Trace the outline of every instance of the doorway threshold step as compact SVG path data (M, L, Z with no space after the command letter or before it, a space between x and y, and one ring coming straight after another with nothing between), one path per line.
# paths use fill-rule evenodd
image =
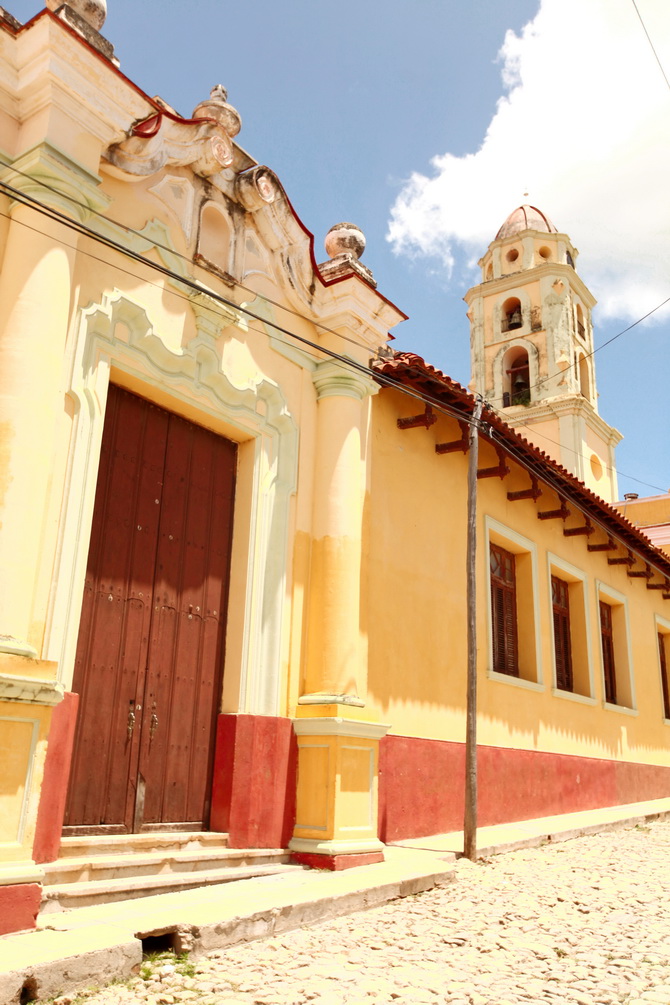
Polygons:
M173 873L145 876L129 876L121 878L44 886L40 915L47 914L69 909L144 897L265 876L270 876L288 872L302 871L303 867L283 862L274 862L190 872Z
M146 852L156 850L187 850L197 848L222 848L228 846L228 834L224 832L208 831L147 831L140 833L104 835L62 836L59 854L60 859L67 857L83 857L89 855L120 854L134 855L139 852Z
M263 864L282 864L289 861L289 853L284 849L236 849L208 847L174 851L162 849L137 854L90 854L79 857L69 856L44 865L46 886L59 886L69 883L93 882L116 879L177 874L189 874L225 868L253 867Z

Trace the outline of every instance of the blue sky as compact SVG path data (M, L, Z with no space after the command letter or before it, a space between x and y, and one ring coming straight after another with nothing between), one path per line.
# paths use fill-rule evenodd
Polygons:
M317 260L324 260L323 239L331 224L348 219L359 225L368 239L363 261L373 270L381 291L411 317L395 329L396 348L416 351L463 384L469 381L469 330L462 296L477 280L476 262L508 213L524 200L524 191L581 250L578 270L602 305L595 312L597 347L670 296L670 199L670 93L637 17L633 0L504 0L365 0L345 5L313 0L235 4L202 0L190 6L174 0L108 0L109 14L102 33L114 44L123 72L150 94L159 94L186 116L217 82L225 85L244 122L237 142L277 173L302 221L314 235ZM600 414L626 436L617 451L620 490L654 494L670 487L668 396L670 314L667 309L596 354ZM670 6L666 0L637 0L637 6L670 78ZM24 22L41 6L29 0L8 0L6 8Z

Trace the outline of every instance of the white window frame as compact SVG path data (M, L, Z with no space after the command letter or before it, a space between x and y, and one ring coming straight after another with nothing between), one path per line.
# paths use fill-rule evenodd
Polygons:
M596 620L600 661L600 669L603 692L602 704L605 709L629 715L638 716L637 708L633 662L628 598L624 594L600 580L595 580L596 598ZM613 607L620 607L623 624L623 633L625 637L622 644L621 623L617 629L618 639L615 643L615 660L617 695L621 693L620 684L627 684L630 697L630 704L613 704L605 700L604 668L599 604L601 600Z
M593 658L590 627L591 621L587 584L587 575L580 569L551 552L547 552L547 561L548 610L551 635L552 681L552 695L583 704L595 705ZM586 655L589 693L586 695L575 691L569 692L557 687L556 657L551 580L552 575L557 575L569 583L580 583L582 596ZM571 642L574 635L574 625L571 612Z

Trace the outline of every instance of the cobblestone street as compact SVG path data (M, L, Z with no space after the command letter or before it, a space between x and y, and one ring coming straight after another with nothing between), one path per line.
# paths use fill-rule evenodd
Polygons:
M143 966L142 975L127 985L116 985L85 997L63 996L58 1003L86 1001L86 1005L173 1005L185 1001L204 1005L303 1005L371 1005L445 1002L454 1005L501 1005L563 1003L593 1005L670 1003L670 822L658 822L500 855L476 865L461 860L452 885L379 908L264 941L245 944L192 960L153 960Z

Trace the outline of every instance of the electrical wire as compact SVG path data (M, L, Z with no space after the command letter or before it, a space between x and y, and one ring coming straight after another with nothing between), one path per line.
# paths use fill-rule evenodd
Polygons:
M670 90L670 82L653 43L637 5L636 0L632 0L633 6L637 14L652 51L667 85Z
M324 355L348 369L353 369L385 386L394 388L403 394L433 408L438 412L468 425L476 424L472 418L458 409L451 408L442 401L424 391L416 391L377 371L371 371L369 367L324 347L273 322L186 277L180 275L162 264L153 261L90 228L4 182L0 180L0 190L10 193L13 199L57 223L61 223L81 236L89 237L106 247L164 275L174 281L227 307L258 321L314 350L310 355L317 360ZM143 278L139 275L58 239L67 247L138 279ZM504 441L505 449L517 462L530 471L528 463L510 447L508 441ZM485 423L478 423L480 432L494 440L499 438ZM228 314L220 314L208 304L204 307L225 320L230 319ZM37 233L45 233L24 222L14 220L22 226ZM190 298L173 290L168 291L189 303ZM425 377L426 373L410 366L420 376ZM586 515L592 517L588 511L575 504ZM553 490L565 494L565 487ZM497 416L499 411L486 403ZM4 218L13 219L8 214L0 213ZM252 329L261 335L263 329ZM545 482L551 480L543 475Z
M313 358L319 361L324 355L348 369L353 369L387 386L393 387L446 415L470 424L472 420L460 411L450 407L440 400L423 393L400 387L397 381L373 371L367 366L316 343L269 320L186 277L180 275L162 264L155 262L72 219L52 208L0 181L0 191L9 191L14 200L30 208L51 220L64 225L83 236L89 237L112 250L120 253L164 275L168 278L235 311L251 318L314 350ZM82 249L76 249L80 253L138 279L149 282L138 275ZM14 221L38 234L43 232L22 221ZM208 304L204 304L205 309L211 310L217 316L229 321L229 315L220 315ZM190 298L170 289L172 294L190 303ZM75 246L60 240L63 245L75 250ZM263 329L253 329L261 335ZM6 219L10 214L0 213ZM335 335L340 334L332 330Z
M364 344L317 321L302 314L298 311L279 303L266 295L252 289L237 281L236 286L269 304L310 324L324 332L335 335L358 348L368 349ZM0 165L20 175L28 180L61 197L65 197L71 203L98 217L107 224L111 222L101 211L91 208L88 204L25 172L0 157ZM585 354L582 358L587 359L615 341L670 302L668 298L617 334L589 353ZM186 255L152 238L151 243L155 246L180 259L190 267L192 262ZM125 224L113 221L115 226L143 240L148 240L142 232ZM534 389L555 378L556 373L543 378L527 390ZM653 488L657 487L621 472L625 476ZM90 228L84 228L91 236L98 233ZM492 406L494 401L502 403L502 399L492 399L488 404ZM569 369L577 369L577 362L570 364ZM63 215L64 221L71 219ZM264 319L260 319L267 323L272 323Z
M591 358L597 353L614 342L622 336L644 321L670 302L670 296L662 302L632 323L624 329L588 353L582 354L580 361L576 361L569 364L565 371L576 369L581 361ZM550 374L524 389L530 391L540 387L547 382L556 378L563 371L557 371L556 373ZM502 402L502 398L492 399L495 402Z
M87 215L94 215L98 217L106 224L113 222L114 226L147 242L147 237L140 231L126 224L110 220L104 213L91 207L85 202L68 193L62 192L54 186L23 171L0 157L0 167L4 167L14 172L24 178L55 194L60 198L65 198L72 204L84 210ZM367 349L365 345L350 336L344 335L286 305L282 304L236 280L236 286L275 307L314 326L324 332L335 335L358 348ZM187 255L152 238L151 242L156 247L181 260L190 268L193 262Z

